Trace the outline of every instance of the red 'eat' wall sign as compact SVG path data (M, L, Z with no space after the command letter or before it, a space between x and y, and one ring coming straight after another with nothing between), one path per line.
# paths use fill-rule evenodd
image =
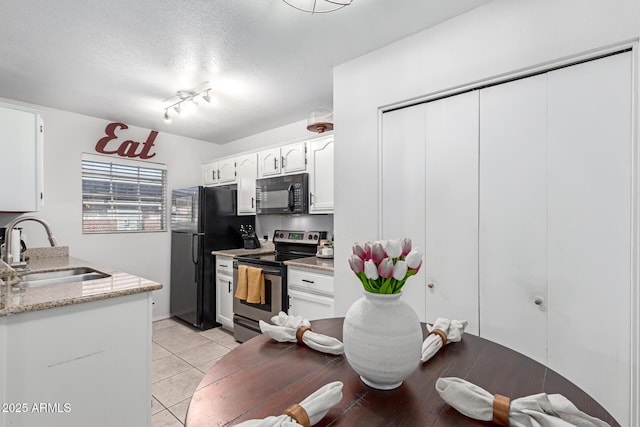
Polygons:
M117 148L115 148L118 138L116 134L116 129L129 129L126 124L113 122L107 125L105 129L106 136L102 138L96 143L95 150L100 153L107 154L115 154L122 157L146 159L153 158L156 154L151 152L155 140L158 134L158 131L151 131L146 141L143 143L131 140L125 140L121 142ZM110 144L111 140L114 143Z

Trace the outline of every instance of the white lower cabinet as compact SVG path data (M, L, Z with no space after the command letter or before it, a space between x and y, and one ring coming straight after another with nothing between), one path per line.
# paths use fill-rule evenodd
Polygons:
M224 256L216 256L216 321L222 325L225 329L233 330L233 258Z
M426 289L426 306L418 315L430 322L441 316L470 321L468 331L512 348L550 367L580 387L606 408L621 425L631 425L631 391L638 380L634 375L631 338L638 347L638 337L632 337L632 273L640 267L633 251L637 222L633 199L638 197L638 165L630 160L634 158L632 83L633 57L629 51L392 112L383 114L381 225L383 238L410 236L426 248L423 272L406 285ZM418 311L422 302L411 302Z
M289 305L288 314L302 317L309 320L313 320L325 318L330 318L335 316L334 303L334 279L332 273L319 270L314 270L288 266L288 287Z
M142 293L32 312L22 313L0 318L0 376L2 383L0 390L0 402L6 406L0 413L0 425L20 427L45 426L52 427L85 426L109 427L114 426L151 426L152 342L151 293Z

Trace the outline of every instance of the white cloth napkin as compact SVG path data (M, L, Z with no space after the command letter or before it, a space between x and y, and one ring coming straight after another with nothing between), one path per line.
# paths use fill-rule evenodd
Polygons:
M261 320L259 323L262 333L279 342L296 342L296 333L299 327L310 327L310 322L300 316L290 316L281 311L278 315L271 318L273 325L267 323ZM302 340L304 344L313 349L322 352L337 355L344 353L344 346L342 342L335 338L313 332L309 330L302 335Z
M337 381L325 385L304 399L300 404L304 409L309 417L310 425L314 425L322 419L334 405L336 405L342 398L342 394L343 382ZM301 426L293 419L287 415L280 415L278 416L271 416L264 419L260 419L248 420L237 425L237 427L294 427Z
M512 400L509 409L509 422L511 427L609 427L607 423L583 413L571 402L560 394L549 394L541 393ZM461 413L471 418L484 421L493 421L493 404L494 396L476 385L457 377L439 378L436 383L436 390L444 401Z
M468 321L451 320L444 318L437 318L433 325L434 326L427 325L429 332L435 329L442 331L446 336L446 343L457 342L461 341L464 330L468 324ZM441 337L436 334L431 334L423 342L422 347L421 362L425 362L435 355L439 349L443 347L443 343Z

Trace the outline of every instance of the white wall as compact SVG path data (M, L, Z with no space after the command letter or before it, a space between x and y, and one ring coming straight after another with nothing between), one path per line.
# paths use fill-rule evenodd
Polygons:
M258 151L265 147L272 146L283 145L291 142L295 142L313 138L318 135L306 130L307 120L302 120L290 124L236 140L220 146L216 156L221 157L247 152Z
M488 4L427 30L336 67L334 73L335 161L335 182L349 184L336 186L335 203L336 259L347 259L352 244L357 241L376 240L378 231L378 114L381 107L465 86L609 45L638 38L640 34L640 1L630 0L608 2L576 0L496 0ZM344 314L353 301L360 296L360 286L346 263L336 262L335 276L337 281L349 285L336 287L336 315Z
M353 242L377 239L379 230L378 181L379 111L383 107L469 86L524 70L580 55L609 46L637 40L640 35L640 3L636 0L620 0L609 2L590 0L494 0L488 4L427 30L336 67L334 71L335 165L335 182L342 184L336 186L334 227L337 236L335 257L336 303L336 315L344 315L349 307L361 294L361 286L346 263ZM631 304L635 307L634 330L631 338L635 356L639 350L638 290L634 288ZM632 358L632 396L637 403L638 390L638 361ZM622 425L640 425L636 402L630 423L624 414Z
M170 232L104 234L82 235L81 182L81 156L83 152L96 154L95 143L104 135L105 127L110 121L42 107L31 106L45 112L44 155L44 181L45 203L41 210L34 214L50 223L59 245L69 246L70 255L98 264L109 266L162 283L164 288L153 293L154 304L153 311L154 320L169 316L170 244ZM147 161L167 164L168 195L175 188L201 184L201 162L216 155L219 145L164 133L158 133L153 150L157 155ZM44 230L37 224L23 223L25 231L25 241L28 247L49 246ZM145 142L151 130L133 127L116 132L126 139ZM4 225L17 215L0 214L0 224ZM9 104L19 104L10 100L1 100Z

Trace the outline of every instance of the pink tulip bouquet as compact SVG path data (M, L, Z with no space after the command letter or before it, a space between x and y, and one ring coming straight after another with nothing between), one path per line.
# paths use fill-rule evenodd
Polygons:
M422 252L418 249L412 249L411 242L409 238L370 242L362 244L356 243L353 247L353 252L349 259L349 265L363 285L365 290L372 293L387 294L399 293L404 285L408 278L418 273L422 264Z

